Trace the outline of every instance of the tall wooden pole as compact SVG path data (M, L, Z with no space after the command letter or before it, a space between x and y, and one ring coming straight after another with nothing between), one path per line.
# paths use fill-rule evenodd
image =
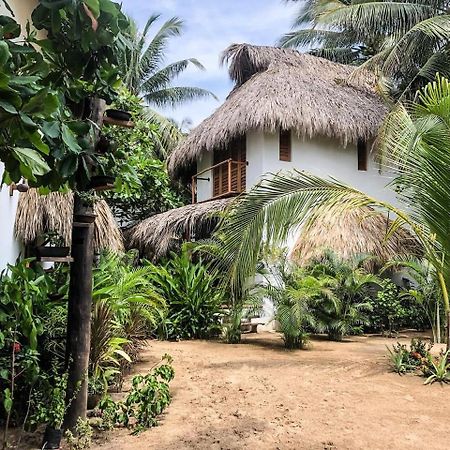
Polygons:
M92 273L94 253L93 242L94 224L90 223L87 214L93 214L92 207L84 206L79 196L75 194L74 199L74 222L72 236L72 253L73 261L71 265L70 274L66 354L66 362L68 373L68 381L66 399L68 407L64 423L64 429L74 429L79 418L85 418L87 411L88 379L88 371L90 348L92 297Z

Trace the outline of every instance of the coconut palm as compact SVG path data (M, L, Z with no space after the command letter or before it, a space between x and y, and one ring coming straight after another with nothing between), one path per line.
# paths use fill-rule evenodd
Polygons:
M391 93L398 97L407 92L412 92L434 77L437 72L449 76L450 58L449 48L450 30L449 0L338 0L330 2L329 0L307 0L301 2L300 11L294 24L295 30L284 35L279 42L283 47L307 47L312 53L338 62L360 64L380 71L387 79Z
M183 23L179 18L174 17L165 22L148 43L150 31L159 19L160 15L152 15L147 22L142 33L139 32L136 24L132 19L129 35L130 44L123 53L122 60L123 79L126 86L132 93L143 98L149 105L158 107L177 106L187 101L212 96L212 92L196 87L189 87L173 86L173 80L191 65L203 70L204 68L198 60L194 58L184 59L164 66L165 55L170 38L181 35Z
M391 211L396 217L387 233L387 239L402 225L408 226L423 246L427 258L436 270L447 314L450 319L450 308L448 290L450 283L450 203L450 151L450 84L448 80L439 77L436 81L427 85L418 95L418 101L410 106L398 105L388 117L381 132L380 143L381 162L397 173L391 184L406 209L377 200L358 190L334 180L328 180L303 172L296 171L267 176L239 201L223 222L217 234L222 254L221 261L225 262L231 285L237 296L249 277L253 274L261 245L264 240L276 243L285 242L290 231L299 226L310 227L323 211L332 211L337 214L343 214L351 208L369 207Z

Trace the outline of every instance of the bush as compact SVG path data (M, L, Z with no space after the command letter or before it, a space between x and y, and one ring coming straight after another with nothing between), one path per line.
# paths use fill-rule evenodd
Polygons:
M159 330L160 337L170 339L191 339L208 338L218 335L221 330L220 321L222 314L221 306L224 298L224 291L219 287L220 275L201 261L197 262L192 261L191 255L184 245L180 255L173 254L171 259L166 264L159 266L147 262L150 272L150 280L156 292L166 300L168 309L166 318Z

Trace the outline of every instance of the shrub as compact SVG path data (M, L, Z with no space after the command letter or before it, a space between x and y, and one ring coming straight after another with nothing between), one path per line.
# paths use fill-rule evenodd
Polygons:
M171 402L171 397L169 384L174 377L174 370L171 364L173 359L168 355L164 355L160 364L148 374L144 376L140 375L133 377L131 390L124 401L115 402L109 397L103 400L99 406L102 416L102 422L100 426L106 430L118 425L134 428L133 434L136 434L146 429L157 425L157 418Z
M450 383L450 365L449 358L450 350L445 353L441 352L438 358L434 358L429 354L427 358L427 362L423 368L423 373L427 378L424 384L433 384L434 382L445 383Z
M208 338L219 334L221 329L220 322L222 311L221 307L224 297L224 291L219 287L220 276L207 265L201 261L197 262L192 261L191 256L184 245L181 254L177 255L173 253L171 258L166 264L159 266L148 263L151 282L155 290L167 303L168 310L166 318L159 330L160 337L171 339L189 339Z

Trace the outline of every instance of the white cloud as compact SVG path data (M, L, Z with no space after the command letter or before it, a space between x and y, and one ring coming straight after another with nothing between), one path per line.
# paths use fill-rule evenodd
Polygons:
M172 39L167 57L168 62L189 57L196 57L205 67L207 71L203 72L191 67L177 80L177 84L196 86L211 90L223 101L232 87L225 68L219 66L219 55L229 44L237 42L246 42L263 45L273 45L280 36L290 28L298 6L285 4L280 0L153 0L149 3L145 0L123 0L124 9L137 20L141 26L145 23L146 18L155 12L160 12L165 20L174 15L183 19L185 23L185 31L182 37ZM191 118L196 125L215 110L221 104L213 99L196 101L178 108L174 111L163 112L179 121L186 117Z

